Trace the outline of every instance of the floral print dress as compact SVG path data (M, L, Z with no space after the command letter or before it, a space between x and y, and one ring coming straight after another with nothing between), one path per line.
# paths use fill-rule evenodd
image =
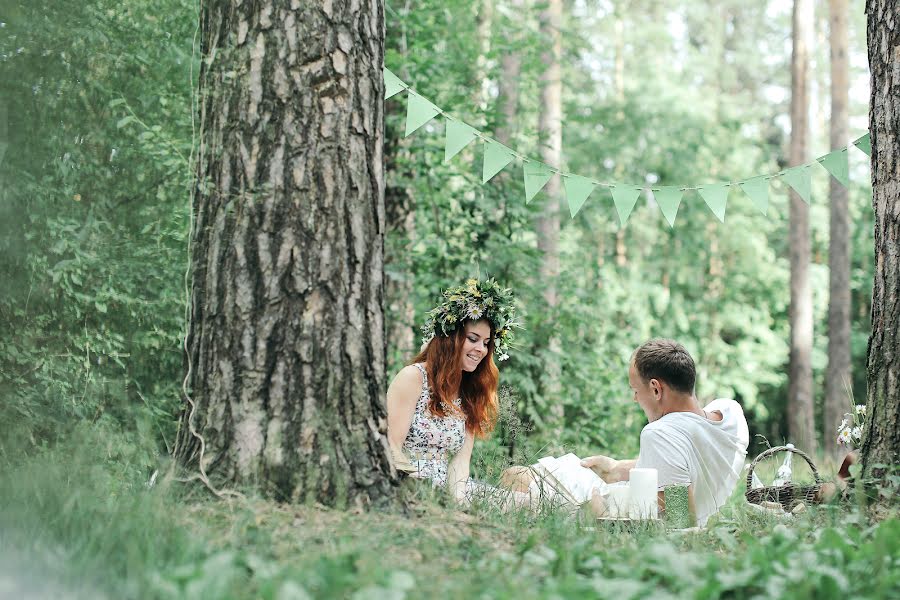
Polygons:
M449 461L463 446L466 434L465 419L461 411L461 401L458 397L453 403L459 413L450 412L444 417L435 416L428 408L430 397L426 370L422 363L413 364L421 372L423 380L422 390L416 404L414 416L402 448L409 460L418 469L411 476L430 480L436 488L446 486Z
M449 413L444 417L435 416L429 409L430 394L425 366L420 363L413 364L421 372L423 380L422 390L416 404L414 416L402 448L405 454L418 471L411 473L412 477L430 480L434 487L445 487L447 483L449 461L464 445L466 434L466 423L461 408L461 399L457 398L453 403L459 412ZM477 499L503 509L527 505L531 497L528 493L517 492L495 487L468 477L461 499L465 505Z

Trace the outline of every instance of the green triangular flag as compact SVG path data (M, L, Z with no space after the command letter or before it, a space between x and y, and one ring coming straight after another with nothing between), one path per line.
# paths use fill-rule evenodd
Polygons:
M849 186L849 173L848 158L846 148L837 150L817 159L839 182L845 186Z
M446 124L446 137L445 154L444 163L448 162L451 158L457 154L476 137L477 130L463 122L452 119L447 119Z
M759 210L765 215L767 214L768 204L768 180L763 176L759 176L739 183L740 187L750 198Z
M709 184L702 187L698 188L698 192L710 209L720 221L724 223L726 207L729 190L725 184Z
M673 228L677 213L683 194L682 189L678 186L666 186L654 189L653 196L661 211L670 225Z
M618 215L620 219L620 226L624 226L632 211L640 194L640 188L617 185L611 188L611 192Z
M395 95L407 87L396 75L386 68L384 68L384 74L385 94L384 99L387 99Z
M487 139L484 145L483 182L484 184L511 162L515 156L512 150L496 141Z
M781 176L798 194L807 204L811 204L811 187L810 174L807 165L794 167L783 172Z
M525 162L524 169L524 180L526 199L527 204L540 191L553 175L553 171L545 164L534 161Z
M867 155L871 157L871 140L870 135L871 134L867 133L855 141L854 140L853 144Z
M594 188L594 184L590 179L576 175L564 176L564 185L571 216L574 218Z
M408 106L405 137L409 135L440 113L440 109L429 101L410 90L408 93Z

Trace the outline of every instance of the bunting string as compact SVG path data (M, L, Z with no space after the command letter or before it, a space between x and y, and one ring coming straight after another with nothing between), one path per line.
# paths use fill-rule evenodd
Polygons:
M608 188L622 227L626 224L641 193L645 192L656 203L670 227L674 227L675 220L685 192L696 191L716 217L724 223L729 190L736 187L742 190L752 203L763 215L767 214L769 202L769 187L771 179L780 178L798 194L809 205L811 201L811 167L817 163L844 186L850 186L848 151L852 145L871 157L871 140L868 132L843 148L836 149L807 163L799 165L768 175L760 175L737 181L681 186L649 186L645 184L606 182L564 171L510 148L438 107L385 68L384 73L385 99L391 98L405 91L407 96L407 111L405 137L410 135L439 115L446 119L444 163L448 162L477 138L483 142L484 148L482 174L482 183L486 183L516 159L522 162L526 203L530 202L543 188L554 174L561 176L568 206L572 219L579 212L596 187Z

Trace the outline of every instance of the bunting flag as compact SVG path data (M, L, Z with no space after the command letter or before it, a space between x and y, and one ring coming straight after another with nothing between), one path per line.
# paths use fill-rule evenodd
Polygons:
M698 188L698 192L710 209L721 222L724 223L727 200L729 191L729 187L725 184L711 184Z
M446 126L446 135L445 154L444 163L448 162L466 146L475 139L477 132L474 128L460 121L453 119L447 119Z
M868 156L871 156L871 143L870 134L866 133L855 141L853 143L857 148L863 152Z
M665 186L657 188L653 188L653 196L661 211L671 227L673 227L675 220L683 195L683 190L678 186Z
M410 90L408 92L408 104L405 136L408 136L420 127L429 121L441 112L439 108L427 100Z
M768 192L769 185L766 176L759 176L745 181L739 182L740 186L757 208L761 211L763 215L767 215L769 197Z
M567 200L572 218L578 213L596 186L600 185L610 188L621 227L627 222L645 185L601 182L572 173L563 172L555 167L530 158L504 145L475 128L447 114L415 91L389 70L384 68L385 99L406 91L407 97L406 137L440 114L446 118L446 137L444 162L448 162L477 137L482 138L484 147L482 181L486 183L516 158L523 162L525 198L526 203L530 202L556 173L562 175ZM724 223L727 201L731 186L739 186L763 214L767 214L769 199L769 179L782 178L807 204L811 203L811 165L817 162L844 186L849 185L848 146L833 151L806 164L796 166L773 175L759 175L744 180L700 185L665 186L646 190L649 197L654 199L670 226L674 224L685 190L695 190L719 220ZM871 135L867 132L850 144L871 157ZM6 145L0 142L0 162L6 149Z
M569 175L564 178L564 185L571 216L574 217L578 212L595 187L594 183L590 179L576 175Z
M537 161L530 161L525 163L523 170L524 174L525 197L526 203L530 202L539 191L543 188L553 175L553 171L545 164Z
M511 162L515 157L515 153L505 146L494 140L487 139L484 145L483 179L482 183L485 183Z
M818 159L818 162L827 170L844 186L849 186L849 175L848 154L845 148L830 153Z
M797 193L807 204L811 204L811 182L809 168L806 164L788 169L781 174L782 177Z
M386 68L385 67L384 72L385 94L384 99L388 99L395 95L407 87L396 75Z
M620 219L620 226L624 226L632 211L641 192L640 188L621 185L617 185L610 190L613 198L616 209Z

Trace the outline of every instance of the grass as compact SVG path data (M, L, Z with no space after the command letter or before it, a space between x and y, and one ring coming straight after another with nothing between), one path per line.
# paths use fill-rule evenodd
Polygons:
M745 510L739 491L712 526L700 533L675 534L655 527L601 526L582 515L574 519L553 511L543 515L498 514L482 507L462 512L425 489L406 488L407 507L384 513L352 513L318 507L276 504L257 497L227 502L213 500L199 489L161 481L150 490L125 440L83 430L61 445L2 465L0 481L0 597L145 598L444 598L633 598L900 598L900 522L894 509L875 520L847 503L812 508L800 517L785 522Z

